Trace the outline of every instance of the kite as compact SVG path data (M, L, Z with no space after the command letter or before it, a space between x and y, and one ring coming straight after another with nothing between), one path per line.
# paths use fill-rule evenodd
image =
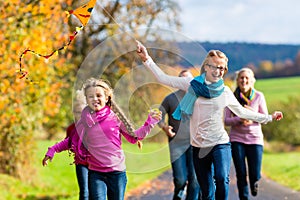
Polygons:
M46 55L43 55L35 51L28 48L23 51L19 57L19 68L17 71L19 75L19 79L23 79L23 78L27 80L32 84L37 83L37 82L32 81L28 76L29 73L22 67L22 58L28 53L30 53L43 58L48 59L54 55L58 55L58 52L65 49L70 45L77 35L84 27L88 22L91 16L91 14L96 2L96 0L90 0L89 2L74 10L72 10L66 11L69 18L70 15L75 15L81 23L82 24L80 27L76 27L76 29L73 33L73 34L69 36L69 39L67 43L60 48L55 50L50 53Z

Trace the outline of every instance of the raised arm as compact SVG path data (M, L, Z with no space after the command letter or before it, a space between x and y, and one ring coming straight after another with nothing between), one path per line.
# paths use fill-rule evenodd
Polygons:
M180 89L186 91L187 91L188 88L190 84L190 81L194 78L192 77L183 77L171 76L164 73L155 63L149 55L145 46L144 46L138 41L136 41L137 45L137 53L143 62L143 63L153 74L157 80L159 82L163 84L171 87Z

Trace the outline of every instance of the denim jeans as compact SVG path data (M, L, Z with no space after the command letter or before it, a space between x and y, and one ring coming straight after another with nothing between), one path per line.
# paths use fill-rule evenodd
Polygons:
M254 185L254 183L258 181L261 177L261 167L262 161L263 147L262 145L248 144L250 145L237 142L232 142L232 156L236 172L238 190L239 192L239 198L242 200L247 200L249 199L249 195L247 179L247 169L248 168L249 176L250 188L253 189ZM247 158L247 163L248 167L247 167L246 166L246 160Z
M108 200L124 200L125 191L127 182L127 178L126 173L125 171L121 172L99 172L91 170L89 170L89 184L90 198L93 200L106 200L106 196Z
M231 150L230 143L225 144L220 144L210 148L201 148L193 147L193 157L194 165L197 177L202 193L202 200L228 200L229 182L229 178L231 159ZM207 152L207 153L204 157L200 157L198 153L202 151Z
M88 180L88 170L87 166L78 164L77 166L76 164L76 174L79 187L79 200L89 200Z
M201 199L201 194L199 185L196 176L193 164L193 160L192 147L189 147L178 159L173 162L172 163L173 178L174 186L174 193L173 200L181 200L184 189L187 184L187 191L186 200L196 200ZM188 185L187 183L188 180Z

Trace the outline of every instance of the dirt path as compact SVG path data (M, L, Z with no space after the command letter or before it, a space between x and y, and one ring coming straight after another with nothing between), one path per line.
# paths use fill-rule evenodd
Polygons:
M167 171L156 179L145 183L139 187L131 191L126 193L126 200L172 200L173 190L172 175L171 171ZM257 197L250 197L251 200L300 200L300 192L296 192L290 189L280 185L273 181L269 180L265 178L262 178L259 183L259 191ZM232 168L230 176L230 181L229 200L239 200L238 196L236 184L235 174L235 170Z

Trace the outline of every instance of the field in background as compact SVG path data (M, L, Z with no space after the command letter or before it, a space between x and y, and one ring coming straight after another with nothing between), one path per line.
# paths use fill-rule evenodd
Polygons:
M268 106L268 107L271 106L277 102L281 101L283 102L287 102L288 98L289 97L293 96L300 95L300 77L290 77L286 78L280 78L264 79L260 79L256 81L255 86L256 89L264 93Z

